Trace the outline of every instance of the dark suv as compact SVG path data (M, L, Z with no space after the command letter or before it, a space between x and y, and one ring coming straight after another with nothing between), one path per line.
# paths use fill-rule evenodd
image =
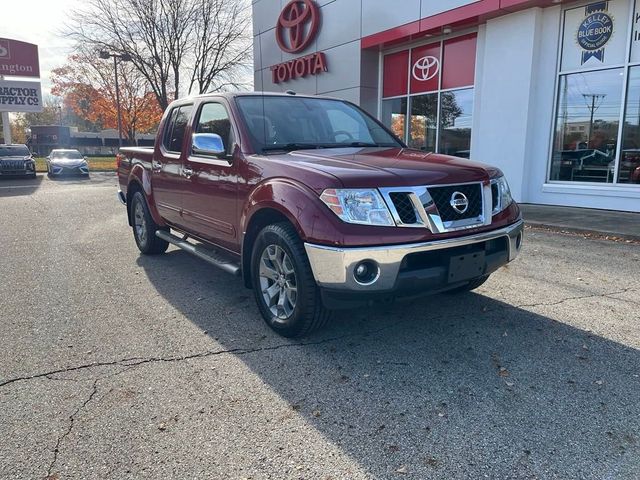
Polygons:
M28 176L34 178L36 177L36 169L35 162L31 153L26 145L16 144L0 144L0 176Z

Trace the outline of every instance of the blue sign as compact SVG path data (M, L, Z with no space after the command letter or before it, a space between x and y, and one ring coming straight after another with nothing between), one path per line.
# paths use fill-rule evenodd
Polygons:
M613 17L607 13L608 6L608 2L598 2L585 7L585 18L581 23L578 29L577 36L577 42L583 50L582 57L582 65L592 57L602 62L604 61L605 47L613 35Z

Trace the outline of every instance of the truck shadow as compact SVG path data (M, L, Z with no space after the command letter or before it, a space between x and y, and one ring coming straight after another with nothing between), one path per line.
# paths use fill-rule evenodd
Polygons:
M184 252L174 250L160 257L140 257L138 262L159 293L188 319L217 340L225 349L241 349L237 356L291 407L290 415L298 415L362 467L370 478L391 478L406 466L406 478L588 478L634 477L640 474L640 355L637 350L517 307L474 293L457 296L438 295L389 307L340 312L330 327L310 338L294 341L279 338L265 326L255 306L251 292L244 289L242 282L197 261Z

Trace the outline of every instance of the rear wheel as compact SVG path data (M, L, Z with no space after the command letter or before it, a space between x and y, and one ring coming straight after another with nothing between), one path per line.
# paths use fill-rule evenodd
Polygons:
M453 294L466 292L471 291L479 287L487 281L490 275L485 275L487 276L480 277L470 281L463 285L454 289L444 292L448 294Z
M259 309L267 324L275 331L284 337L302 337L326 325L330 318L330 312L322 304L319 288L315 282L304 247L293 227L288 222L266 226L259 234L255 241L252 254L251 269L252 286Z
M136 243L141 253L149 255L164 253L168 247L168 242L157 237L155 232L161 229L154 221L151 215L144 196L142 192L138 191L132 196L131 205L131 215L133 227L133 232Z

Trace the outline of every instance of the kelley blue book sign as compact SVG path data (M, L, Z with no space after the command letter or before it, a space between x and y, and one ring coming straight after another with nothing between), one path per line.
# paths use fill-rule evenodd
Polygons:
M629 38L628 32L629 18L629 0L610 0L593 2L584 6L569 9L565 11L562 56L562 71L576 70L600 66L620 64L624 62Z
M42 95L40 82L15 81L5 80L0 80L0 111L17 112L42 112Z

